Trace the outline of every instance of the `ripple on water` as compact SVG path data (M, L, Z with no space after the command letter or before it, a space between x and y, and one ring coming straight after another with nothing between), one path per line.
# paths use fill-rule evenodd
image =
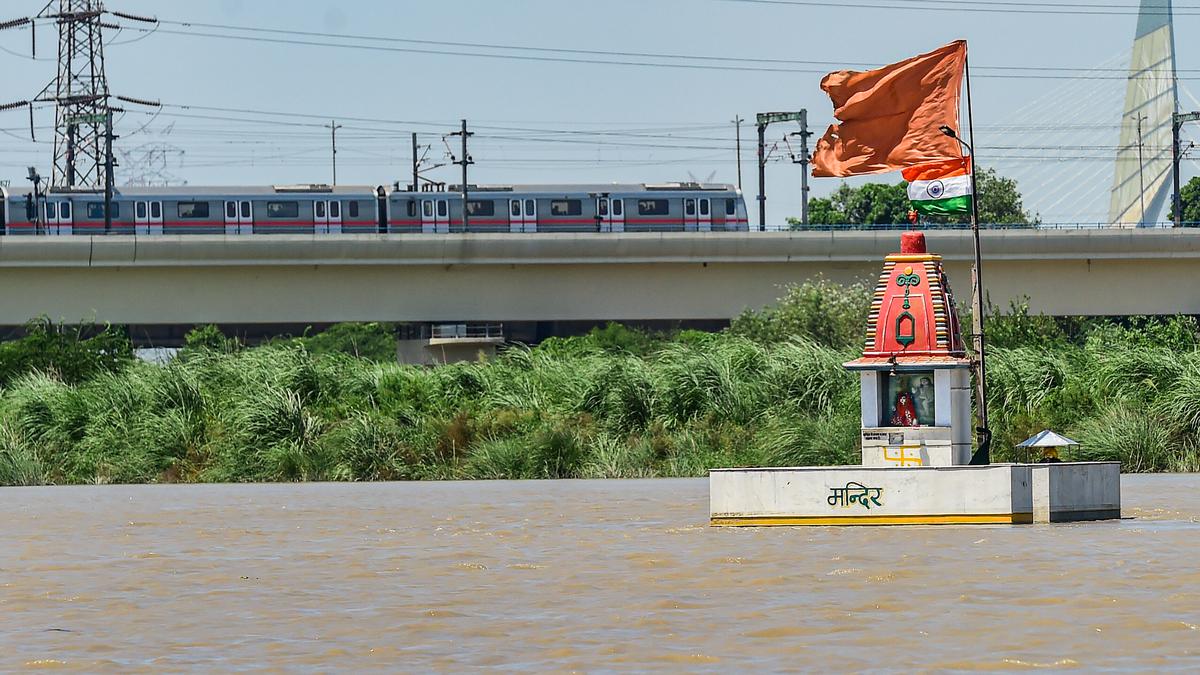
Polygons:
M814 670L831 665L842 670L1200 670L1200 574L1194 562L1200 514L1200 478L1189 476L1127 478L1124 506L1137 520L1075 526L718 530L707 527L707 484L703 480L102 487L0 489L0 572L0 615L5 626L21 626L0 648L0 671L242 670L246 669L458 671L490 667L514 670Z

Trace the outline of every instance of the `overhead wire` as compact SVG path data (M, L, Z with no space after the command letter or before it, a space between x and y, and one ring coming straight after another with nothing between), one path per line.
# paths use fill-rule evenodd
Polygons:
M330 34L307 31L215 24L201 24L183 21L159 20L161 24L178 25L186 30L155 29L164 34L241 41L345 49L538 62L720 71L807 74L826 74L831 66L846 66L846 62L832 62L693 55L606 51L424 40L405 38ZM999 71L977 73L977 77L1036 80L1087 79L1091 80L1128 79L1128 73L1078 75L1073 73L1089 69L1041 66L981 66L975 67L979 71ZM386 46L379 44L358 44L347 40L366 42L388 42L415 43L453 47L471 45L473 49L539 52L536 56L523 53L496 53L481 51L464 51L460 49ZM747 63L788 63L826 66L822 68L806 68L742 65ZM196 25L220 27L208 30L237 31L222 33L186 29ZM630 60L621 56L626 54L641 54L637 58L653 60ZM551 56L552 53L578 54L578 56ZM599 59L584 55L603 55L610 58ZM286 35L298 37L264 37L264 35ZM152 30L129 26L129 30ZM696 60L721 62L689 63ZM669 58L684 62L668 62Z
M989 2L985 3L965 2L961 0L885 0L888 4L881 2L847 2L824 0L715 0L719 2L769 6L819 7L845 9L876 9L914 11L932 11L1001 14L1053 15L1072 16L1138 16L1141 8L1134 6L1110 6L1104 9L1061 3L1031 3L1019 6L1006 6L1014 3ZM1200 7L1189 6L1175 12L1174 16L1196 16ZM1144 16L1167 16L1168 12L1148 10L1140 13Z

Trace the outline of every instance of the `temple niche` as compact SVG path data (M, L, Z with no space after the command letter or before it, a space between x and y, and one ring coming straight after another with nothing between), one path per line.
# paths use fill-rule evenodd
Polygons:
M862 460L864 466L948 466L968 464L971 458L971 364L962 341L954 300L943 269L941 257L927 253L923 232L903 233L900 253L887 256L875 290L868 318L866 342L862 357L844 365L860 374L862 409Z

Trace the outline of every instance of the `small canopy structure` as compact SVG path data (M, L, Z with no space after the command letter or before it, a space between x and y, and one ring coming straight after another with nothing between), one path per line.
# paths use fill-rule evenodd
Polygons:
M1052 448L1072 446L1076 446L1080 444L1075 441L1050 430L1045 430L1018 444L1017 447L1030 448Z

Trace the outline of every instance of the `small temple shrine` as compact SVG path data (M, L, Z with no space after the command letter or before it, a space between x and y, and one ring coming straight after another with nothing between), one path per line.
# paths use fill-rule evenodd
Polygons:
M872 298L863 354L844 366L859 374L861 397L861 465L836 467L748 468L716 469L710 472L710 522L716 526L967 524L1016 524L1120 518L1120 465L1116 462L1085 462L1042 464L972 464L972 361L963 344L954 298L940 256L928 252L923 232L904 232L899 252L887 255Z
M927 253L923 232L907 232L902 235L900 253L887 256L874 293L867 322L867 340L862 357L844 365L859 373L861 382L862 428L862 462L864 466L944 466L967 465L971 459L971 363L963 344L954 300L939 256Z

